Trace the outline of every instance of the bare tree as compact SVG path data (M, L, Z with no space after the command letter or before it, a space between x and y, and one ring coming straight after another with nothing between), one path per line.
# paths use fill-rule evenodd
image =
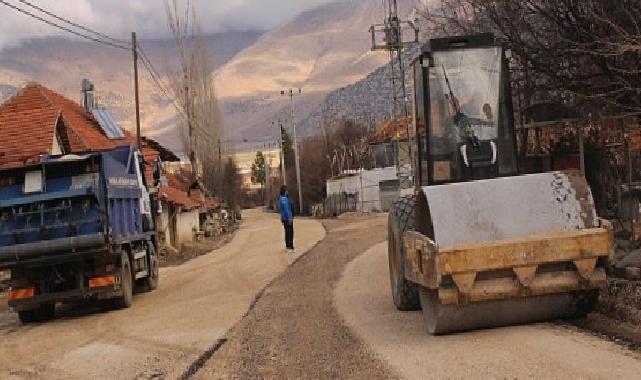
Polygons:
M441 0L425 8L423 12L423 29L428 36L448 35L484 31L493 31L513 52L513 66L514 86L519 92L520 99L526 106L538 100L551 100L598 113L641 112L641 28L638 21L641 16L641 3L633 0L612 1L604 0Z
M171 86L183 117L178 118L178 124L184 146L188 152L192 170L203 182L207 189L221 194L223 165L222 158L222 147L224 143L221 119L214 86L213 73L213 63L197 18L195 8L188 0L185 5L181 0L167 0L166 9L169 28L174 38L177 56L177 68L170 73Z

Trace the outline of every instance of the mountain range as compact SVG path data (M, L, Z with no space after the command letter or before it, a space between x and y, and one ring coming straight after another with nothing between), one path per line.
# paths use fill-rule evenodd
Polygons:
M303 134L314 134L314 114L331 99L336 99L336 92L362 81L385 65L390 58L386 52L371 52L370 26L384 19L384 8L381 0L337 0L306 11L268 31L232 31L207 36L207 41L215 67L215 83L227 135L241 144L239 149L260 146L262 141L274 138L278 133L271 123L291 125L290 96L281 96L281 91L294 88L295 121L304 124ZM0 101L10 96L27 82L36 81L72 99L80 101L80 82L84 77L95 83L97 101L110 108L122 126L132 131L134 125L132 53L74 39L46 38L33 40L19 46L0 51ZM141 71L141 111L143 132L175 151L182 151L175 126L176 112L172 105L154 85L148 73ZM144 40L140 43L160 73L166 72L174 49L172 40ZM423 0L408 0L399 3L399 12L402 18L422 4Z
M117 49L81 40L54 37L31 40L17 47L3 49L0 53L0 102L11 96L28 82L37 82L76 101L81 102L81 81L85 78L91 80L95 86L95 93L97 102L109 108L122 127L131 130L135 130L133 70L133 60L131 51ZM174 150L183 149L176 142L180 140L174 127L175 109L164 95L153 83L149 74L140 63L140 80L141 124L143 132L147 135L158 139L161 143ZM214 68L218 69L236 54L254 43L264 32L258 31L233 31L206 36L206 39ZM170 59L175 50L173 40L141 40L140 44L158 71L164 73L169 71Z

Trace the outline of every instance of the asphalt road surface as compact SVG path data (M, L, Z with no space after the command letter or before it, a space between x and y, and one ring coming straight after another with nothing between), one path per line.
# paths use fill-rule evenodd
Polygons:
M350 328L399 376L409 379L527 378L541 379L632 379L641 377L641 356L637 353L574 328L551 323L492 329L438 337L430 336L424 331L420 312L397 312L391 300L388 277L387 245L383 242L366 251L347 266L335 290L335 302L338 312Z
M296 220L296 255L285 253L282 228L277 215L264 213L258 209L244 212L244 221L231 242L217 251L190 261L180 266L161 269L160 288L154 292L135 296L131 309L105 312L96 307L66 308L60 310L58 319L47 323L34 325L21 325L14 313L7 311L0 313L0 378L32 379L103 378L143 379L148 378L178 378L221 339L245 314L259 292L274 278L284 271L298 256L324 238L325 230L318 221L300 218Z

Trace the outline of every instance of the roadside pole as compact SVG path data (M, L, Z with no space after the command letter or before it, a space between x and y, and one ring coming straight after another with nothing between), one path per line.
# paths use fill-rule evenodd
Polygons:
M279 137L280 135L279 143L280 155L279 153L280 166L282 185L287 185L286 173L285 160L283 146L283 133L282 135L283 128L282 124L279 119L279 126L278 124L279 132ZM274 124L274 122L271 123Z
M134 77L135 99L136 128L136 139L138 147L142 153L141 136L140 120L139 101L139 95L138 72L138 59L137 44L136 33L132 31L132 48L134 68Z
M299 211L302 215L303 209L302 186L301 181L299 156L297 140L296 128L294 108L294 103L293 99L294 95L293 87L289 89L290 102L291 116L291 120L293 132L293 142L294 148L296 176L297 181L299 204ZM281 95L285 95L285 91L281 91ZM301 93L301 89L299 87L299 94Z
M270 163L271 157L270 159L271 151L271 142L267 142L269 143L264 143L264 148L267 147L267 155L264 160L265 184L265 198L264 200L266 208L270 206L271 194L271 167Z
M295 159L295 167L296 171L298 192L299 202L299 213L302 214L304 209L303 209L302 186L300 172L300 166L298 146L297 139L296 127L295 118L293 98L293 91L294 90L290 89L291 114L292 122L294 143Z

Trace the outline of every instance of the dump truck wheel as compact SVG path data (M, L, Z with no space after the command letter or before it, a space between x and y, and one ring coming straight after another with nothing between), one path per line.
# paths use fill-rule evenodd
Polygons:
M157 255L153 244L151 244L148 249L149 249L150 267L150 275L146 279L146 287L149 291L157 289L159 281L159 263Z
M404 269L404 249L402 241L403 232L413 228L414 218L414 214L415 196L402 197L394 203L388 217L388 253L391 287L394 304L398 310L405 311L420 310L420 303L417 286L406 279Z
M40 322L46 321L54 318L55 314L55 303L46 303L41 305L36 309L19 311L18 314L20 321L25 324Z
M123 251L122 255L121 286L123 294L117 298L114 299L114 307L119 309L128 308L131 306L133 297L133 280L130 260L128 255L126 251Z
M46 304L41 304L40 309L40 321L45 321L53 319L55 315L55 303L44 303Z
M25 324L34 323L38 321L38 315L39 309L35 309L33 310L24 310L18 311L18 316L21 322L21 323Z

